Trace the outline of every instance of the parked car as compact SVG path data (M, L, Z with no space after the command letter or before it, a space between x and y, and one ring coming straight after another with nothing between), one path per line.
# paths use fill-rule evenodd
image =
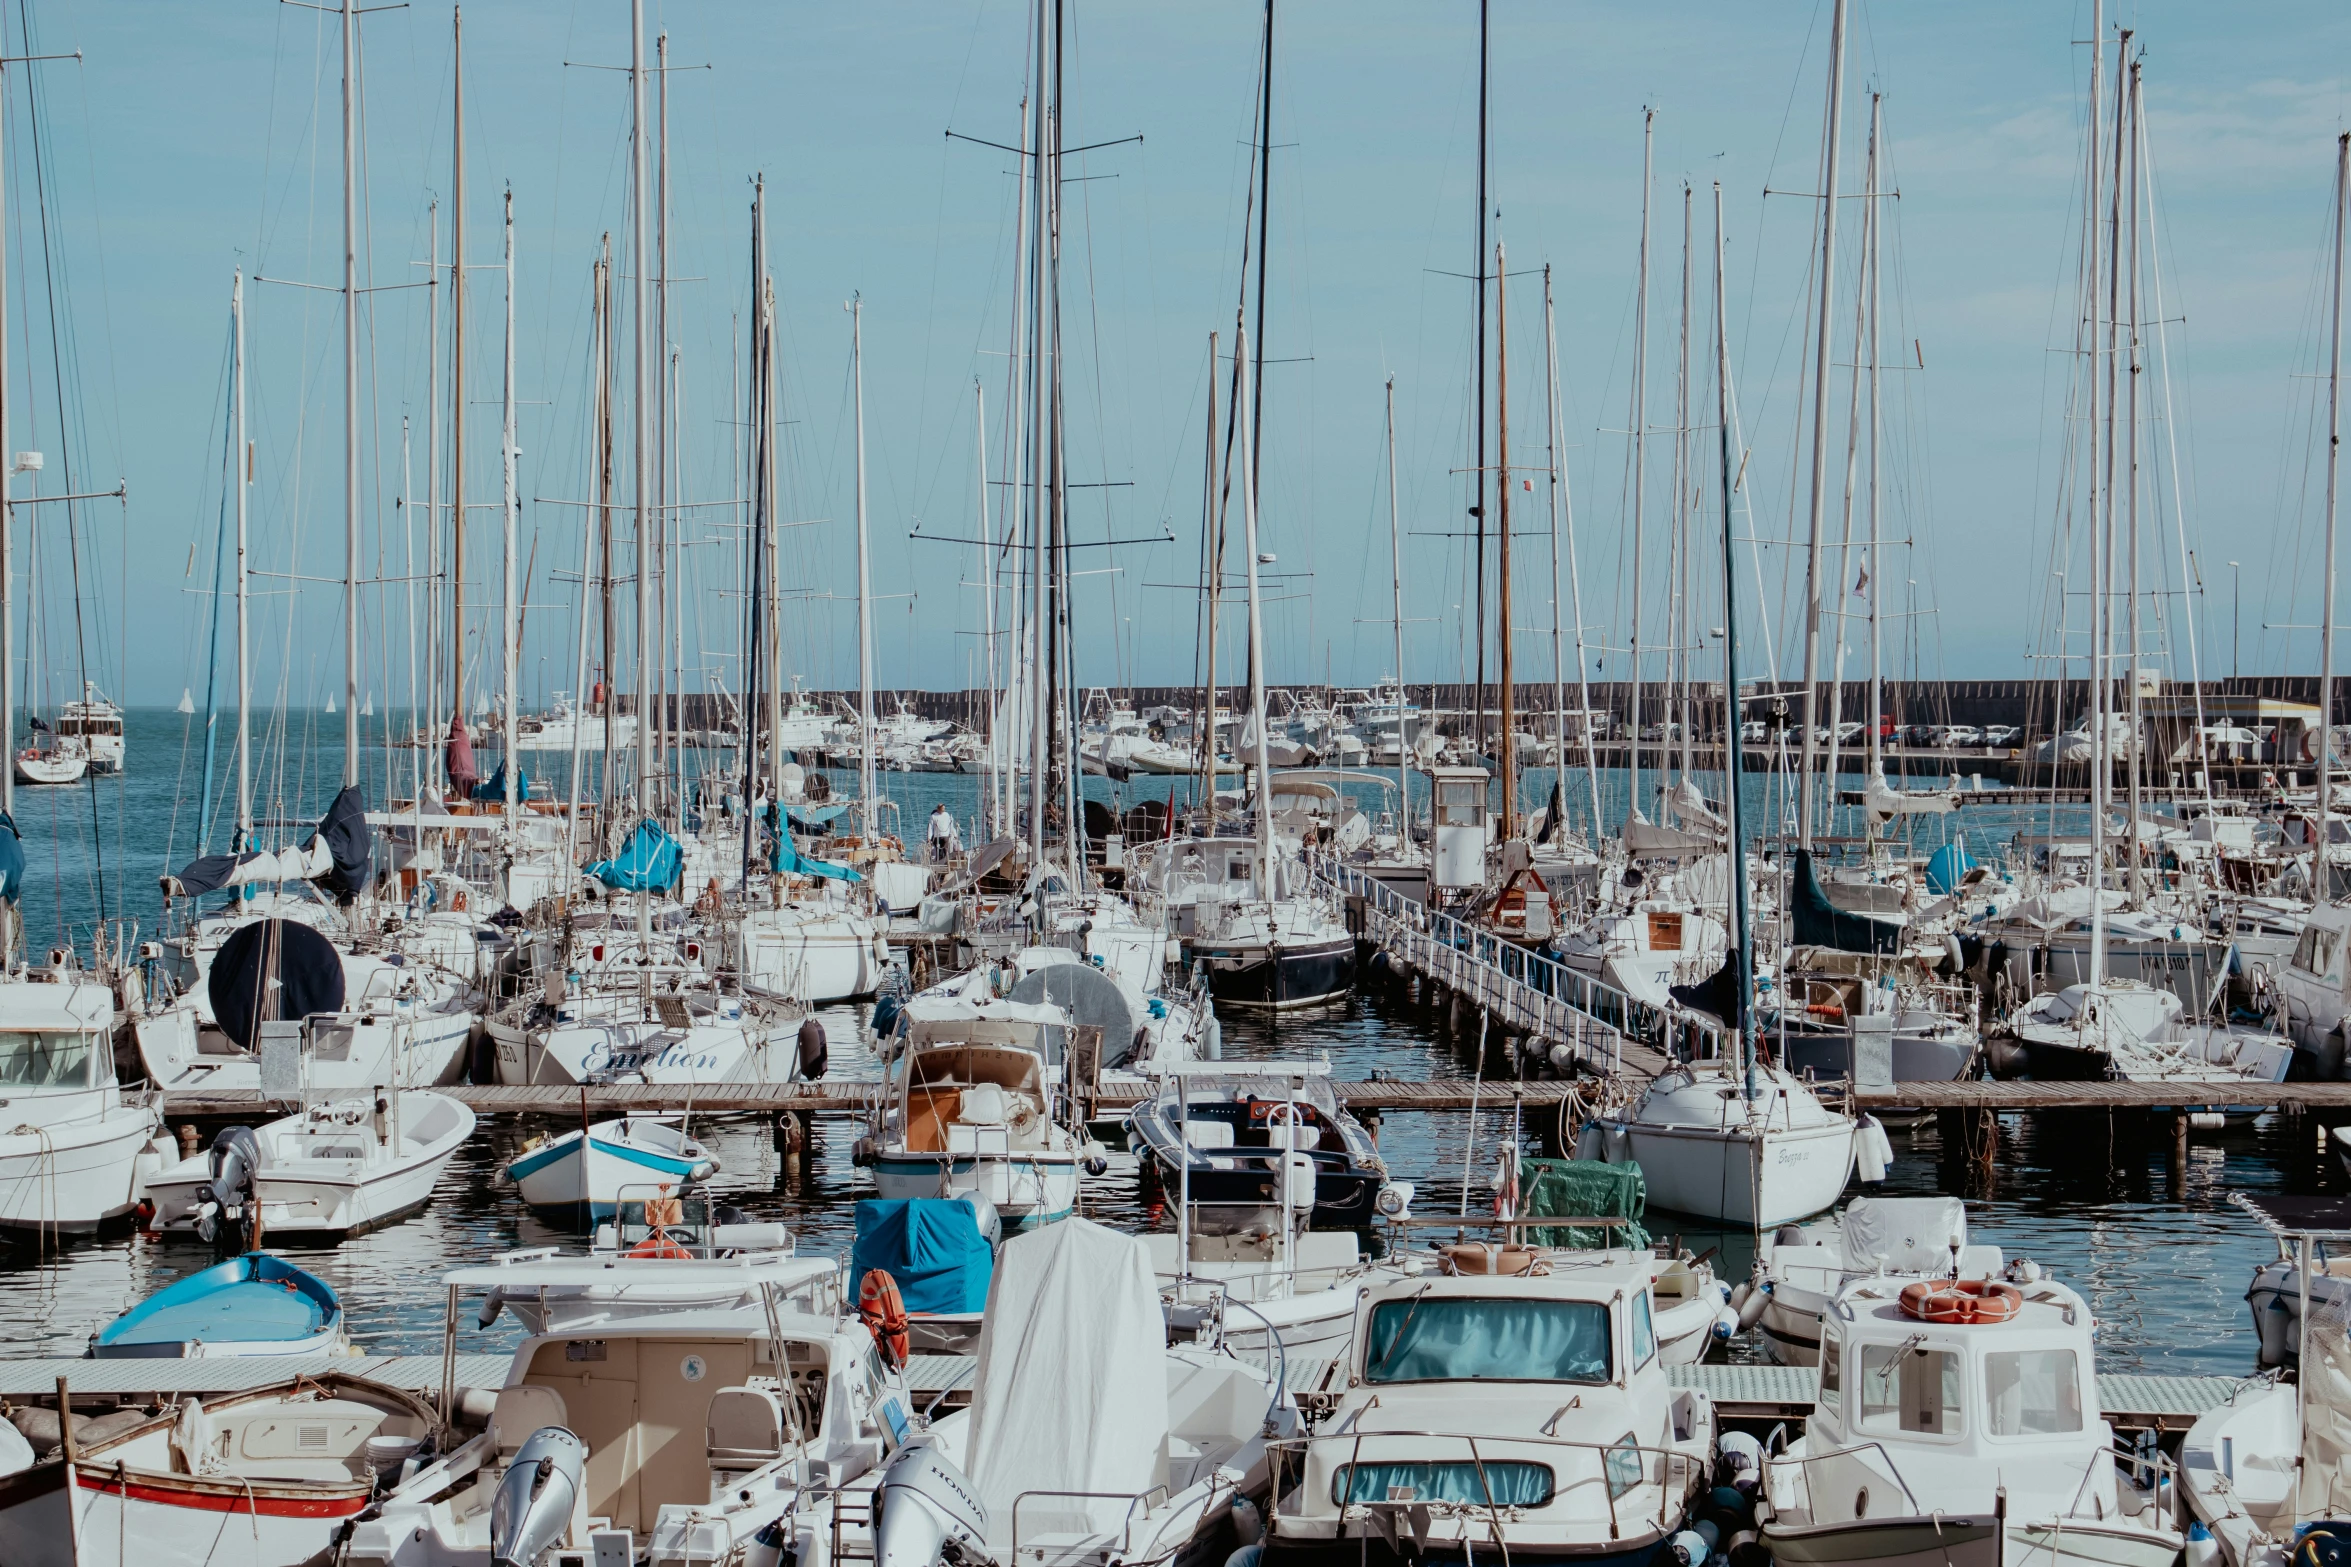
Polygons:
M1944 731L1943 742L1947 748L1977 748L1985 745L1985 735L1983 730L1975 726L1962 724L1947 726Z
M1837 727L1837 741L1840 746L1850 746L1858 744L1863 737L1866 726L1863 722L1856 720L1840 723Z
M1930 748L1938 744L1939 726L1925 723L1913 723L1903 727L1901 734L1902 742L1906 747Z
M1990 748L2013 748L2021 742L2023 734L2022 727L2013 725L1989 725L1984 730L1984 743Z

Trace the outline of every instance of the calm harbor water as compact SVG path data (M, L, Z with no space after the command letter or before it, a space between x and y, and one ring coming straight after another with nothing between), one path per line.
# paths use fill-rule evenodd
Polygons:
M2005 1119L1993 1183L1980 1194L1943 1154L1934 1122L1892 1133L1897 1157L1884 1192L1968 1194L1972 1237L2033 1258L2085 1292L2098 1315L2103 1369L2238 1375L2253 1369L2254 1346L2243 1292L2255 1265L2275 1249L2227 1194L2344 1187L2332 1165L2295 1154L2277 1117L2196 1134L2184 1172L2171 1170L2169 1138L2142 1144L2101 1115ZM153 934L161 913L155 875L195 854L202 813L200 723L163 710L130 714L128 776L70 789L17 793L27 855L26 928L35 953L62 939L84 948L103 891L105 912ZM342 1293L357 1341L375 1353L437 1351L443 1312L440 1271L518 1246L561 1244L569 1238L534 1221L495 1174L540 1124L490 1120L448 1168L429 1207L406 1222L332 1250L292 1254ZM93 1331L151 1291L209 1261L205 1247L126 1236L74 1244L58 1255L0 1248L0 1336L14 1355L79 1355ZM761 1119L698 1118L694 1130L723 1161L716 1188L755 1217L791 1223L805 1248L845 1255L853 1234L852 1204L872 1183L849 1159L856 1128L848 1119L820 1120L798 1169L786 1169ZM1336 1077L1460 1078L1475 1074L1474 1048L1445 1036L1430 1015L1379 992L1312 1016L1226 1024L1228 1057L1328 1056ZM1380 1138L1397 1177L1418 1182L1417 1213L1444 1214L1488 1204L1494 1149L1512 1130L1508 1103L1478 1116L1466 1195L1463 1164L1473 1128L1467 1114L1391 1113ZM340 721L315 713L281 720L260 772L267 791L258 816L315 819L336 786ZM1082 1193L1088 1214L1120 1228L1160 1227L1131 1157L1119 1156ZM938 798L968 812L978 789L969 777L887 775L912 831ZM871 1079L878 1066L862 1031L865 1007L826 1009L833 1076ZM1753 1241L1658 1214L1650 1226L1714 1256L1723 1277L1745 1276ZM1982 846L2004 839L2036 814L1984 804L1935 823ZM512 1319L477 1333L467 1316L460 1348L485 1351L512 1344ZM381 800L384 754L370 756L370 799ZM223 731L213 792L230 761ZM1546 794L1549 779L1537 774L1527 792Z

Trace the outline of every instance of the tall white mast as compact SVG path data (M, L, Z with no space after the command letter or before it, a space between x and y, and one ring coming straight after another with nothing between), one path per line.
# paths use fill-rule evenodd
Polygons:
M1882 626L1878 608L1882 589L1881 534L1882 474L1880 447L1882 436L1881 384L1882 234L1880 156L1882 149L1882 95L1873 93L1865 218L1868 240L1865 259L1870 290L1868 360L1870 466L1869 471L1867 568L1870 578L1867 605L1870 667L1869 706L1867 716L1868 775L1873 781L1883 773L1881 726L1883 722Z
M246 370L242 270L237 271L233 288L236 446L235 451L236 532L235 614L236 620L238 705L237 716L237 834L232 848L240 852L252 846L253 828L250 752L250 672L247 581L248 495L251 473L246 416Z
M426 567L422 689L412 704L413 747L412 798L419 813L431 752L427 741L437 741L424 718L437 707L439 642L432 629L438 625L438 597L440 502L440 331L438 227L439 201L431 202L427 269L428 307L428 389L426 407L428 459L425 508Z
M343 267L345 416L345 650L344 752L342 782L346 786L357 784L361 765L358 686L359 670L357 576L360 548L359 399L356 258L356 12L353 0L342 0Z
M1632 432L1634 452L1632 539L1633 563L1631 629L1629 648L1631 687L1629 714L1627 821L1647 819L1641 807L1642 623L1644 581L1643 528L1645 505L1646 390L1650 220L1650 204L1653 182L1653 124L1656 110L1645 108L1642 204L1634 343Z
M1386 383L1386 427L1391 530L1393 638L1397 677L1395 714L1397 731L1399 796L1397 803L1400 845L1409 851L1409 748L1405 731L1405 684L1401 573L1399 504L1396 486L1396 449L1394 411L1394 378L1391 374Z
M1271 780L1268 750L1262 631L1259 592L1258 508L1252 457L1248 357L1245 316L1241 316L1236 331L1236 403L1233 420L1241 442L1240 466L1244 511L1247 582L1250 708L1254 731L1257 804L1254 814L1262 890L1270 911L1275 896Z
M996 645L995 599L989 519L984 387L975 375L975 457L978 528L975 534L984 611L982 635L990 710L994 713L998 690L998 665ZM981 819L975 845L993 838L999 777L996 725L992 717L984 765L989 771L981 793Z
M855 426L855 485L858 613L857 622L860 693L860 782L864 831L869 835L878 831L874 744L873 682L864 422L862 388L862 303L860 294L852 298L854 422Z
M1565 548L1571 609L1575 625L1574 642L1590 798L1592 833L1602 832L1596 744L1592 723L1587 661L1584 648L1579 566L1576 558L1571 494L1562 453L1564 446L1564 417L1560 401L1556 326L1549 266L1545 266L1545 316L1552 527L1555 670L1555 684L1560 684L1556 667L1560 655L1558 621L1561 524L1565 523ZM1566 740L1563 726L1558 733L1557 771L1564 774ZM1555 702L1563 709L1563 696L1555 694ZM1564 815L1564 784L1559 790ZM1735 692L1731 712L1736 723Z
M2314 905L2331 895L2327 853L2331 816L2331 731L2336 605L2339 468L2341 439L2342 326L2346 212L2351 203L2351 134L2339 135L2332 290L2329 332L2328 416L2329 420L2325 496L2325 548L2321 638L2319 785L2320 819L2312 879Z
M1674 457L1676 479L1672 531L1677 568L1673 591L1677 606L1671 663L1676 675L1676 718L1680 732L1679 773L1686 782L1694 770L1691 666L1699 641L1694 629L1698 614L1694 597L1693 466L1689 439L1691 394L1690 351L1693 191L1685 179L1679 362L1677 376L1677 418Z
M1833 336L1832 321L1836 264L1837 177L1840 154L1842 78L1845 46L1846 0L1835 0L1831 30L1818 270L1819 292L1813 392L1810 495L1804 632L1801 770L1799 785L1799 842L1809 850L1814 836L1817 747L1816 710L1823 592L1822 581L1823 530L1828 473L1827 424Z
M1047 266L1053 162L1047 139L1049 124L1050 39L1049 12L1054 0L1035 0L1036 35L1032 66L1034 153L1029 172L1034 182L1035 227L1032 233L1029 283L1034 302L1031 317L1029 461L1030 658L1031 714L1029 803L1030 865L1039 866L1044 860L1049 715L1044 705L1047 688L1045 610L1050 469L1046 453L1050 420L1049 312L1051 284Z
M506 281L502 439L502 504L504 559L502 657L504 669L504 804L507 832L513 833L519 804L520 765L517 744L519 736L520 629L517 540L519 521L515 367L514 230L511 189L507 189L504 202L504 268Z
M2140 333L2139 182L2136 157L2141 96L2141 66L2131 61L2128 79L2128 115L2131 127L2126 146L2131 155L2127 212L2127 281L2125 465L2128 591L2126 672L2129 722L2132 743L2129 782L2130 827L2128 837L2130 860L2129 888L2134 903L2143 895L2141 851L2145 757L2142 742L2142 702L2139 675L2141 644L2138 412L2141 370Z
M650 686L649 612L651 563L648 558L651 507L650 462L653 455L650 429L652 350L649 340L649 180L645 91L644 0L631 0L632 104L631 188L632 202L633 458L635 544L633 569L635 638L634 662L639 714L637 728L638 785L636 806L641 813L651 808L653 754L645 730L650 717L644 697ZM650 940L649 895L641 893L636 901L639 940Z

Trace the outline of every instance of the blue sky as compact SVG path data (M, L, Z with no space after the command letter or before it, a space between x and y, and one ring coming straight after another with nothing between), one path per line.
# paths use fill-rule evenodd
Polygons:
M975 680L979 605L969 549L908 540L910 529L968 536L975 508L973 378L1002 416L1014 184L1007 155L944 136L1018 139L1025 9L1016 4L721 5L651 5L680 71L672 78L673 300L685 500L733 494L731 359L747 294L747 182L764 170L786 350L788 544L787 664L818 687L852 682L854 581L846 298L862 293L879 683L955 687ZM42 262L23 66L8 71L12 445L59 451L51 317L60 319L77 489L129 481L130 503L83 513L93 671L135 701L169 701L202 680L205 600L220 515L227 301L232 270L332 283L340 244L337 42L317 12L254 0L178 5L35 3L31 47L86 56L36 69L61 309L23 279ZM1273 677L1364 683L1392 673L1381 385L1396 376L1410 679L1454 678L1465 659L1461 552L1470 325L1474 157L1475 7L1278 0L1264 545L1293 576L1267 615ZM1585 614L1596 645L1622 647L1630 614L1626 454L1643 106L1657 107L1649 424L1673 425L1683 180L1696 184L1700 251L1711 245L1711 181L1724 184L1731 327L1756 536L1801 529L1805 478L1798 426L1828 7L1495 3L1494 196L1509 254L1514 464L1544 460L1538 267L1552 266ZM2064 387L2074 302L2088 6L1855 4L1848 82L1845 189L1857 188L1869 91L1883 91L1895 201L1885 203L1887 390L1888 531L1917 541L1884 563L1900 665L1926 675L2012 676L2046 668ZM2139 30L2179 491L2163 426L2142 432L2149 661L2188 672L2183 609L2193 609L2206 672L2227 672L2237 578L2247 670L2315 668L2316 615L2323 263L2351 20L2336 6L2120 5L2106 19ZM1175 544L1087 552L1078 597L1081 681L1191 679L1207 333L1232 331L1257 66L1256 4L1076 5L1068 140L1145 139L1072 160L1065 260L1070 465L1079 538L1175 536ZM569 684L576 553L585 475L587 272L599 234L627 237L626 76L625 4L483 2L466 12L471 260L497 261L499 193L515 191L524 556L535 561L523 676L530 700ZM256 563L298 577L341 573L341 324L331 295L251 286ZM447 245L449 11L419 4L365 22L367 276L381 286L417 277L435 194ZM425 296L417 290L373 295L364 320L368 571L403 572L399 420L414 421L413 492L424 494ZM274 579L255 634L263 697L312 704L340 681L337 590ZM733 537L700 508L686 659L735 683ZM494 501L502 279L473 273L473 500ZM406 694L406 588L368 591L366 688ZM1549 675L1547 539L1521 538L1521 669ZM69 662L61 507L41 509L48 666ZM1777 546L1760 570L1773 641L1783 641L1793 586ZM492 509L475 513L474 592L493 590ZM1651 616L1662 613L1662 524L1647 535ZM1652 438L1651 494L1669 488L1670 436ZM1697 623L1718 623L1719 586L1700 570ZM1849 290L1840 287L1838 360L1852 362ZM1848 281L1860 204L1842 214ZM1847 432L1840 369L1832 444ZM1712 355L1704 306L1693 363Z

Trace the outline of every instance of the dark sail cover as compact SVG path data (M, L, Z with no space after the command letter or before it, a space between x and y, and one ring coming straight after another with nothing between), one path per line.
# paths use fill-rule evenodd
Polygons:
M0 810L0 898L12 904L18 902L24 877L25 861L20 834L9 813Z
M256 1049L259 1024L266 1021L289 1021L340 1010L346 994L341 958L328 938L310 926L287 920L269 919L248 924L230 935L214 959L208 977L208 995L223 1034L243 1049Z
M364 797L358 785L347 785L339 792L312 841L324 840L333 859L333 869L323 880L340 901L348 902L367 890L372 882L372 830L366 820Z
M1669 986L1669 994L1674 1001L1686 1007L1709 1014L1728 1027L1734 1021L1737 999L1737 958L1735 952L1726 952L1723 962L1711 976L1694 984Z
M1840 910L1830 902L1817 879L1810 850L1798 849L1792 894L1795 945L1823 947L1841 951L1891 955L1898 953L1906 926Z
M176 878L166 876L166 894L173 896L196 896L226 887L236 867L260 857L258 851L249 851L201 856L185 866Z

